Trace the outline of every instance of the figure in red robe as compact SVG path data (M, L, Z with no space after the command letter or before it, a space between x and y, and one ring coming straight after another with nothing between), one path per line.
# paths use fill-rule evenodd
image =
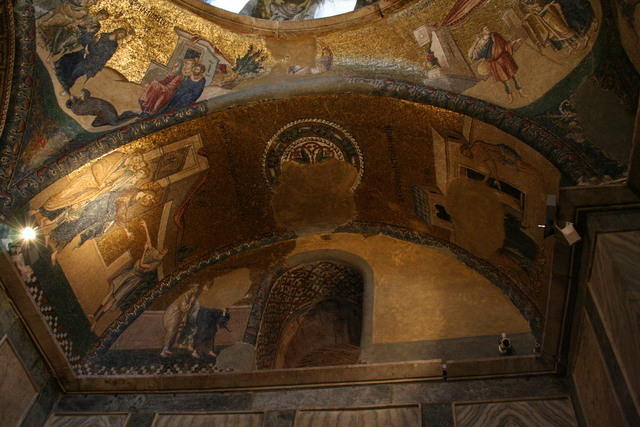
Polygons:
M479 68L480 75L484 73L480 66L484 64L488 65L488 73L493 77L496 82L502 82L509 98L509 102L513 101L512 91L508 81L512 79L515 90L522 96L525 96L519 83L516 78L518 67L513 57L514 50L520 40L507 41L498 33L492 32L485 26L470 49L468 55L472 61L480 61Z
M144 94L139 100L140 105L142 110L141 117L148 117L156 114L169 103L184 77L188 77L191 70L192 62L190 61L176 63L171 73L161 80L154 81L147 85Z

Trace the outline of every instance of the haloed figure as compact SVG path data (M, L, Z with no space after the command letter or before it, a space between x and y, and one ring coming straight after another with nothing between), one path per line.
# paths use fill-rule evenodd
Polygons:
M201 64L194 64L187 75L185 68L189 62L185 61L185 65L183 67L183 76L171 99L161 111L173 111L190 105L196 102L202 93L204 89L206 81L204 74L205 70L205 66Z
M184 77L189 79L192 68L192 61L178 61L173 66L171 73L161 80L153 81L145 86L145 92L139 100L142 112L140 116L147 117L156 114L170 101ZM188 74L183 74L183 69L188 70Z
M501 82L504 86L505 91L509 98L509 102L513 101L512 89L508 81L513 81L514 89L518 92L520 96L526 96L523 91L516 77L518 66L513 57L514 52L521 40L507 41L498 33L491 32L486 25L477 37L474 43L467 54L472 61L479 61L488 65L488 71L496 82Z
M195 283L190 285L188 290L179 296L165 311L163 317L163 325L165 330L164 345L160 355L162 357L170 357L173 353L174 347L182 347L187 346L193 351L193 345L187 342L198 312L200 305L198 300L201 294L209 289L210 283L202 285Z

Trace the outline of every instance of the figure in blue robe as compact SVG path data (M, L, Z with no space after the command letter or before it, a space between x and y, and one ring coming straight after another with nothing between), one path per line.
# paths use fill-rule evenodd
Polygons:
M206 81L204 75L205 67L201 64L197 64L193 66L192 74L190 78L183 78L180 84L174 93L172 98L162 110L163 112L172 111L188 106L196 102L201 95L204 89Z
M85 76L90 79L103 69L105 65L115 52L118 46L118 41L126 37L126 31L123 29L117 29L110 33L103 33L96 41L95 39L88 43L84 39L85 49L66 54L55 62L55 71L59 81L67 95L79 77Z
M116 201L118 197L118 191L112 191L104 194L87 204L83 210L72 219L66 220L52 230L50 234L50 238L55 244L55 248L60 250L68 244L79 234L81 237L78 247L88 240L102 235L114 222L116 215Z
M214 351L215 343L215 337L220 327L229 331L227 324L230 319L230 315L227 310L211 309L201 307L198 311L196 317L196 328L193 340L194 350L191 355L196 358L213 357L217 356Z

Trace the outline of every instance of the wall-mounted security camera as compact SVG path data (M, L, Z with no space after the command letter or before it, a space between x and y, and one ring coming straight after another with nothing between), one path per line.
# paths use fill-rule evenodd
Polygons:
M511 340L507 337L506 333L503 332L499 338L498 341L498 350L501 355L509 355L513 353L513 348L511 342Z
M556 224L555 227L559 233L555 233L561 238L561 240L570 246L574 245L581 240L581 236L579 234L575 229L572 223L567 221L562 224Z
M557 210L557 199L555 195L547 195L546 202L546 215L544 224L538 224L538 227L544 229L544 239L554 234L555 234L565 243L571 246L575 244L581 240L581 237L570 222L558 221L556 220Z

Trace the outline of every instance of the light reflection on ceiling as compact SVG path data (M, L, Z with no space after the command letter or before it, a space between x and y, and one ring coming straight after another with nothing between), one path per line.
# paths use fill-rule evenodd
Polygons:
M320 3L314 14L314 19L323 18L346 13L353 11L356 7L357 0L320 0ZM241 0L202 0L211 5L231 12L238 13L249 3Z

